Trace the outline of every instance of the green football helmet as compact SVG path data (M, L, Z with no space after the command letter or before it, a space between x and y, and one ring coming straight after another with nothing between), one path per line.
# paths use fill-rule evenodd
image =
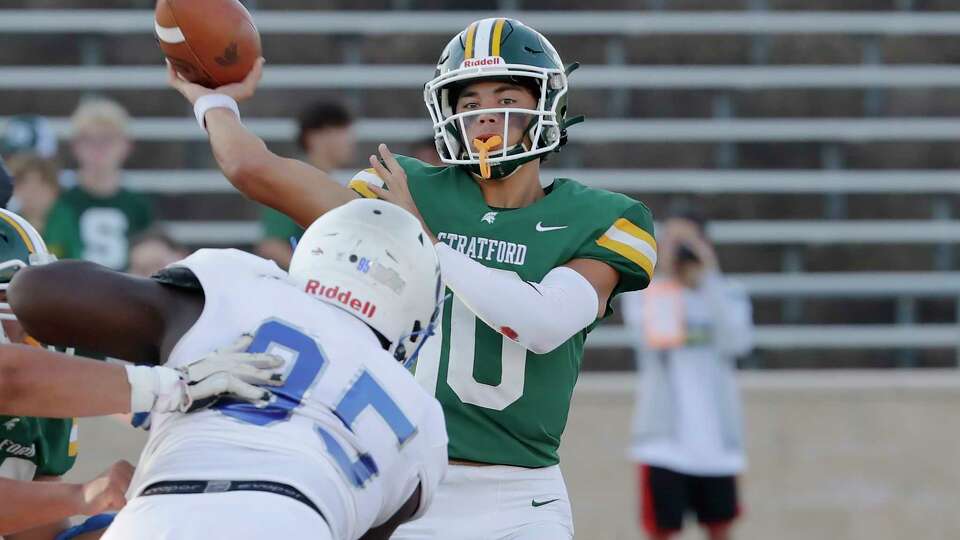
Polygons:
M504 115L503 144L487 157L492 179L501 179L510 176L523 164L559 150L566 141L566 127L582 121L582 117L566 120L568 83L567 77L577 64L565 69L559 56L549 41L537 31L514 19L490 18L473 22L449 42L440 56L434 78L425 85L424 98L433 123L436 145L441 160L446 164L462 166L480 176L481 153L467 138L467 125L474 116L493 113ZM462 89L469 84L484 79L506 80L533 90L538 101L536 110L517 108L491 108L455 113L456 99ZM511 116L528 119L525 138L512 147L507 144L507 132Z
M4 209L0 209L0 289L3 293L3 302L0 302L0 320L17 320L6 300L6 291L16 272L25 267L44 264L55 261L56 257L48 252L47 248L41 236L27 220L12 212ZM1 324L0 327L0 343L6 343L11 342Z

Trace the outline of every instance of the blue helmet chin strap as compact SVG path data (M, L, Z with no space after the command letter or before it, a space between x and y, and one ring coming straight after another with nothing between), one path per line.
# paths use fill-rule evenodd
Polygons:
M435 334L436 324L440 311L447 300L452 297L452 294L447 294L441 298L437 304L429 322L425 328L402 336L399 340L401 343L397 348L395 352L395 356L397 360L402 362L405 368L411 370L415 364L421 349L429 337ZM416 348L410 356L404 359L405 349L402 344L403 341L410 337L415 337L420 340Z

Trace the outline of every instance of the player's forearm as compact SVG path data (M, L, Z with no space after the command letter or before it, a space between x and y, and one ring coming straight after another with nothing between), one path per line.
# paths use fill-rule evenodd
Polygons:
M205 116L206 126L213 154L220 168L231 183L251 199L258 200L258 188L262 187L257 181L260 174L259 168L272 154L261 139L246 128L231 110L217 107L206 112Z
M71 527L70 519L64 518L41 526L28 529L11 535L7 535L3 537L6 540L50 540L56 538L58 534ZM81 540L81 536L76 539Z
M437 251L444 282L471 311L493 329L538 354L550 352L594 321L598 310L599 298L591 284L574 270L564 267L554 269L539 283L524 282L516 273L486 267L440 242Z
M320 215L358 197L355 192L339 184L325 172L299 160L280 157L269 150L261 139L244 127L232 111L223 108L210 110L204 115L215 157L221 169L233 185L247 197L275 209L289 217L303 227L307 227Z
M72 357L38 348L18 345L0 345L0 414L60 418L80 416L97 416L131 411L131 390L125 367L99 361Z
M13 480L0 478L0 493L3 493L3 504L0 504L0 536L8 536L12 538L20 538L11 535L19 531L24 531L60 521L71 516L81 513L83 498L81 485L56 482L34 482Z

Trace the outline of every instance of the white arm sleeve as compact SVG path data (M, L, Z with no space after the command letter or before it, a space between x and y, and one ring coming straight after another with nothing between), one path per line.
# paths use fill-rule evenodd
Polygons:
M599 299L596 290L584 276L569 267L557 267L550 271L540 283L527 282L514 272L486 267L441 242L436 246L444 282L474 314L492 328L537 354L550 352L595 321L599 307Z

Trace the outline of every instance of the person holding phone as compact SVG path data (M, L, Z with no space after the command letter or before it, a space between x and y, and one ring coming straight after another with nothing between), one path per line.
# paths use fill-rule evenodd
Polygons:
M659 260L657 276L645 292L625 295L622 301L625 322L635 337L640 375L630 454L638 466L641 526L651 540L664 540L681 531L686 513L694 512L710 540L728 540L731 526L740 512L736 477L745 469L740 398L734 375L736 358L752 349L753 329L750 302L743 288L723 277L702 216L692 209L675 210L658 230Z

